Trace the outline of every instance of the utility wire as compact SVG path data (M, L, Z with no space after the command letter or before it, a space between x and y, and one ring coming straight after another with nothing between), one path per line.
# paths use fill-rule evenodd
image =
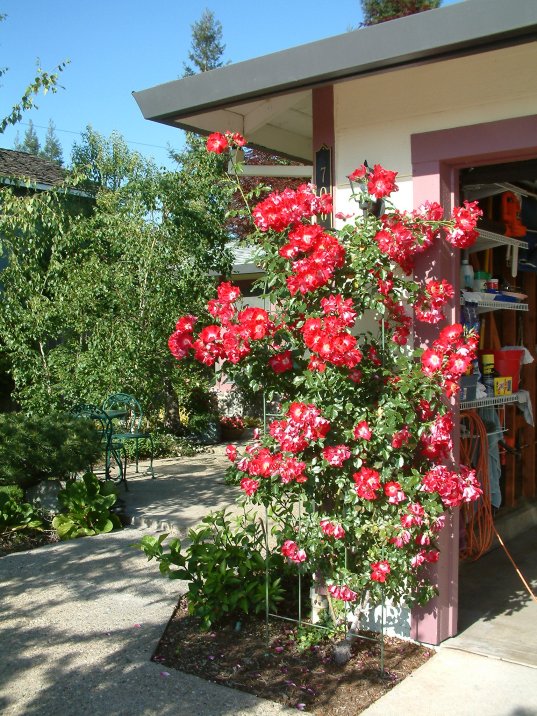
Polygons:
M168 147L141 142L132 140L128 140L124 138L124 140L127 144L131 144L146 147L159 149L167 151ZM54 132L60 132L65 133L73 135L82 136L83 132L58 128L59 127L54 126ZM33 127L41 129L48 129L48 126L33 123ZM30 126L29 122L20 122L21 125L26 126Z

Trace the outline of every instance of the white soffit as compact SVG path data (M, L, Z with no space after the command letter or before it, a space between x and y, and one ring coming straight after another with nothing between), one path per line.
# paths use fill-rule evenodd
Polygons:
M182 118L174 123L181 128L207 132L220 131L241 132L250 144L274 150L294 158L311 161L312 155L312 111L311 90L256 101Z

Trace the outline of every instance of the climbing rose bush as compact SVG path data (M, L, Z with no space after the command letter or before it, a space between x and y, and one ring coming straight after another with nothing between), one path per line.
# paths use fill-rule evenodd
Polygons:
M240 486L246 502L269 507L278 549L297 569L310 571L334 599L352 603L368 589L379 600L382 593L397 602L424 603L435 593L427 578L427 565L438 561L437 537L444 524L444 511L477 499L482 492L473 470L454 463L452 437L454 420L449 400L459 391L459 380L475 357L478 338L458 325L445 325L425 350L412 348L413 322L445 323L444 309L456 294L447 280L416 281L412 276L416 257L440 240L465 249L476 239L475 226L480 213L475 202L455 209L447 219L441 206L430 202L409 213L393 208L388 197L397 190L396 173L375 164L373 170L362 164L349 176L360 210L338 230L326 229L317 219L332 212L331 195L317 196L311 184L270 194L252 210L258 262L265 271L264 287L267 309L244 306L239 288L226 280L220 284L203 317L181 316L168 344L177 360L196 360L224 371L231 380L240 373L254 391L265 391L268 400L277 403L279 415L268 423L264 435L254 440L241 452L229 445L229 482ZM245 145L239 134L211 134L206 148L217 153Z

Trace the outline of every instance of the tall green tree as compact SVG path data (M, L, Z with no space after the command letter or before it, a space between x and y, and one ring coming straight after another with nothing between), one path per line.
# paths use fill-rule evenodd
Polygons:
M131 151L122 136L117 132L113 132L109 137L105 137L88 125L82 135L81 141L73 144L71 160L73 169L81 173L85 178L88 187L117 190L136 179L140 178L147 174L149 165L139 153Z
M441 4L442 0L361 0L363 16L363 25L368 26L377 24L394 19L429 10L438 8Z
M47 132L45 139L45 143L40 154L42 157L54 162L60 166L63 166L63 154L61 144L56 134L54 122L50 120L48 125Z
M40 154L41 146L36 130L31 119L30 119L26 130L24 134L22 142L19 142L18 135L15 141L14 148L18 151L26 152L37 156Z
M188 55L191 64L184 63L184 76L189 76L221 67L224 63L222 57L226 47L223 43L223 33L222 24L216 18L213 12L205 8L199 20L193 23L191 27L192 31L192 37L191 48Z
M183 172L163 173L135 153L128 151L119 135L107 140L92 131L91 146L79 145L81 156L95 150L95 164L78 164L77 175L67 186L32 195L18 196L8 188L0 189L3 210L0 219L0 235L9 262L2 275L3 299L0 305L0 333L5 340L2 348L11 363L17 401L26 412L36 413L69 406L79 401L100 403L110 392L124 391L136 394L154 423L164 423L179 398L207 380L204 369L195 373L177 368L167 349L167 339L174 327L174 318L189 307L200 311L215 282L209 271L225 272L223 216L228 197L215 180L219 157L202 162L191 153L185 159ZM102 182L94 187L93 198L80 197L74 193L98 176Z

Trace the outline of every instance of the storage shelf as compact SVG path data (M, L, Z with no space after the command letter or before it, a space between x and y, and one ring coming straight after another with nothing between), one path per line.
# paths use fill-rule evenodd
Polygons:
M520 249L528 249L528 243L524 241L485 230L481 229L478 229L478 237L476 241L468 250L471 253L481 251L503 245L508 245L517 247Z
M471 409L485 407L504 405L515 403L519 401L518 393L502 396L494 396L468 401L461 401L459 406L461 411Z
M479 314L497 310L510 310L522 312L528 312L528 304L507 301L495 300L486 300L488 301L480 300L472 301L466 298L461 297L461 305L468 304L472 304L476 306Z

